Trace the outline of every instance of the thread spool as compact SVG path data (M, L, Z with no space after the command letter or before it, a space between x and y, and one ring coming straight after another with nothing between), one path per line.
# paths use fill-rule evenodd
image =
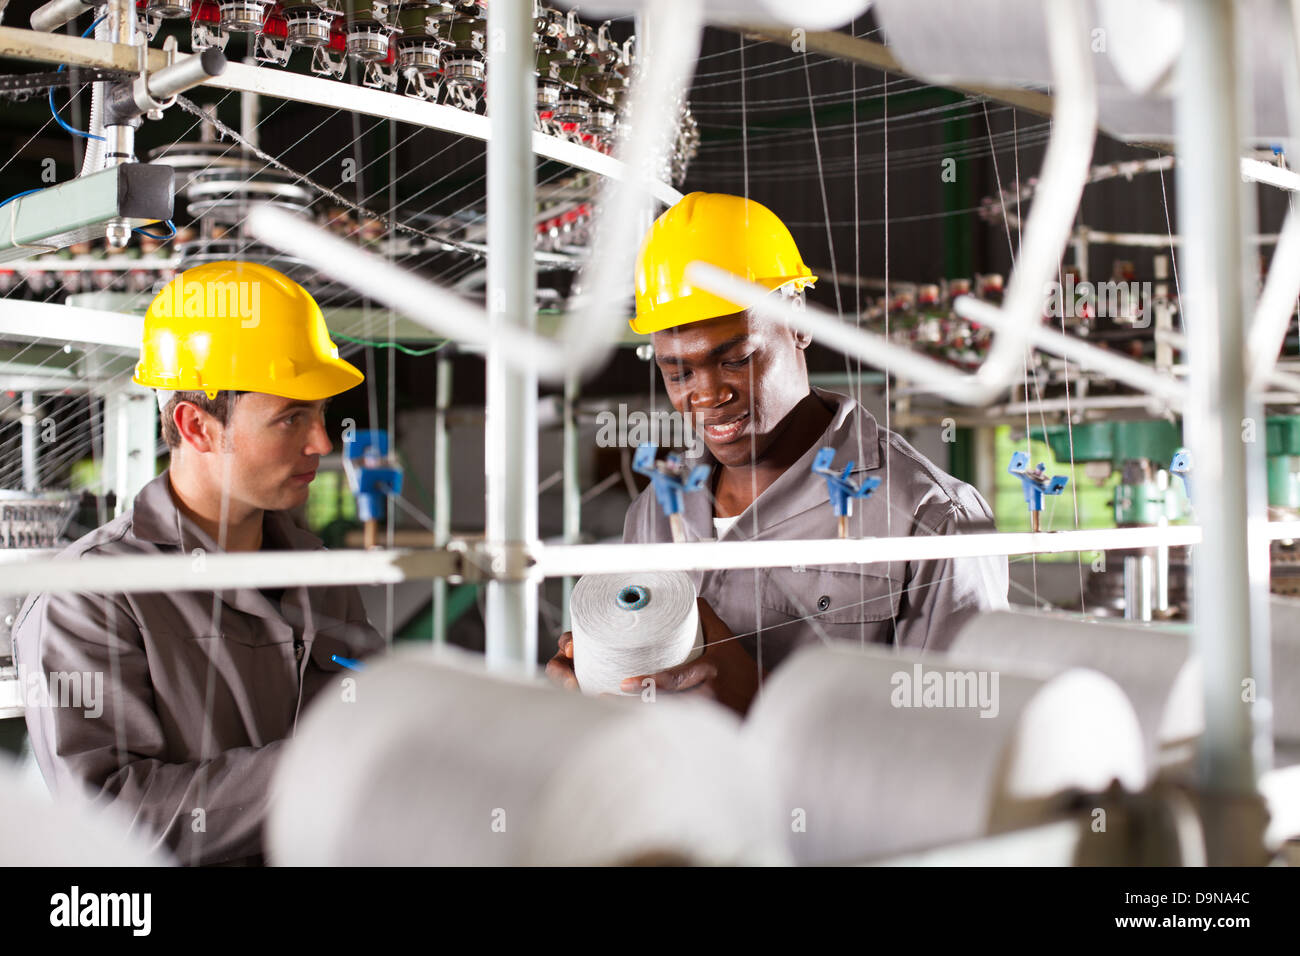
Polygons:
M1300 598L1273 595L1270 600L1271 660L1271 672L1273 707L1273 727L1276 751L1275 758L1278 764L1300 762Z
M876 0L872 12L889 39L890 50L908 73L937 85L966 83L1005 86L1047 86L1053 82L1042 0L984 0L976 5L965 0ZM1176 59L1181 45L1183 15L1178 4L1103 2L1088 14L1099 33L1088 40L1107 39L1102 48L1090 44L1099 102L1099 126L1111 135L1130 142L1143 139L1168 140L1174 135L1173 108L1169 96L1177 87ZM1239 26L1242 36L1243 61L1252 73L1253 101L1243 120L1259 139L1285 138L1288 134L1285 99L1277 94L1289 82L1276 37L1288 35L1282 7L1264 0L1245 0Z
M969 686L968 672L936 662L935 658L833 647L801 649L774 674L748 716L744 733L761 745L774 772L786 819L801 811L805 831L790 834L790 853L802 864L854 863L975 838L1049 820L1073 791L1100 792L1117 779L1124 787L1141 788L1146 778L1141 729L1124 693L1111 679L1092 671L1073 669L1046 680L995 670L997 714L984 718L976 707L927 706L925 694L913 699L913 682L928 683L933 673L944 687Z
M356 681L354 703L328 690L315 700L288 746L272 781L266 838L271 862L285 865L591 865L664 860L704 863L777 864L789 861L770 779L730 713L709 703L660 697L653 705L565 693L543 681L488 675L478 655L445 652L432 661L423 653L395 653L347 676Z
M629 677L655 673L693 660L703 652L703 630L699 619L694 585L688 574L677 572L643 572L632 574L582 576L571 594L570 615L572 626L575 675L584 694L621 694L620 682Z
M0 858L6 866L125 867L174 865L175 861L164 849L158 848L152 836L132 831L132 819L118 808L95 806L89 797L67 792L52 800L49 794L34 790L24 778L19 768L5 757L0 757Z
M1185 628L1161 628L1142 624L1084 620L1068 615L999 611L973 617L954 639L945 658L950 662L989 667L1003 666L1048 678L1075 666L1093 669L1113 679L1129 698L1142 728L1148 764L1153 775L1160 764L1185 759L1193 740L1204 731L1204 716L1199 662L1192 656Z

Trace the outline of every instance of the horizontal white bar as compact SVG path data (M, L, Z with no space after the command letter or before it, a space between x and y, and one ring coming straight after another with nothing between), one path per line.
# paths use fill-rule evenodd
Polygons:
M107 311L72 307L61 304L6 298L0 311L0 338L10 338L28 341L69 342L109 346L134 351L140 348L143 332L143 317Z
M544 577L660 570L695 570L805 566L833 564L872 564L952 558L1191 545L1200 542L1201 530L1193 525L1032 533L1024 532L813 540L780 540L600 545L578 545L541 549L537 555L536 573Z
M1198 526L1169 526L1031 533L1001 533L850 539L583 545L531 545L533 576L542 577L655 570L694 570L880 563L966 557L1115 550L1147 547L1195 545L1202 540ZM438 550L401 550L229 553L174 557L134 556L87 558L75 561L48 559L9 563L0 579L0 595L22 595L36 591L51 593L107 593L184 591L303 585L383 584L451 576L462 572L461 555ZM1300 521L1266 523L1266 540L1300 539Z
M78 560L46 559L6 565L0 581L0 594L21 595L34 592L99 594L136 592L215 591L244 588L284 587L298 585L387 584L407 580L450 576L458 567L457 556L441 551L376 550L372 551L316 551L269 551L168 556L129 556L86 558Z
M1090 243L1163 249L1172 246L1181 246L1183 242L1182 236L1178 234L1158 233L1131 233L1094 230L1086 227L1081 227L1075 231L1074 240L1084 240ZM1250 243L1256 245L1268 245L1276 243L1278 239L1278 234L1253 234L1245 238Z
M1241 173L1243 180L1257 182L1277 187L1289 191L1300 191L1300 174L1256 159L1242 158L1241 163Z

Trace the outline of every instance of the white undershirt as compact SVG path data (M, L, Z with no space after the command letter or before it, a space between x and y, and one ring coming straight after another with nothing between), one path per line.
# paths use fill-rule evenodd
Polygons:
M729 517L713 517L713 523L715 527L715 532L716 538L720 540L735 523L739 519L740 515Z

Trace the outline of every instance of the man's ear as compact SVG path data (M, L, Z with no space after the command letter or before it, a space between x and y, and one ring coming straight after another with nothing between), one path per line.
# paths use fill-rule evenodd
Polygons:
M173 421L181 438L182 443L189 446L201 454L216 451L220 446L220 436L217 432L218 426L214 418L190 402L181 401L176 403L173 412Z
M812 342L813 338L811 334L800 330L792 330L796 347L802 350L806 350Z

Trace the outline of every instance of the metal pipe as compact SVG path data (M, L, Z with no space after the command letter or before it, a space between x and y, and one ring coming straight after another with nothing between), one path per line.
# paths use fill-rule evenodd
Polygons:
M1269 185L1288 191L1300 191L1300 174L1256 159L1245 158L1241 159L1241 173L1244 180ZM1290 131L1294 137L1297 132L1294 128Z
M534 164L531 146L536 83L533 66L532 0L496 0L488 10L487 102L491 131L487 152L488 325L493 334L486 361L487 388L485 417L486 539L490 544L529 543L537 541L537 372L510 366L502 353L502 339L516 330L524 338L535 338L536 314L533 251L535 197ZM489 581L486 602L486 655L489 668L506 669L517 663L531 665L537 660L537 580L518 582Z
M188 57L149 75L147 82L148 93L156 100L161 101L199 85L224 72L228 64L223 52L215 47L210 47L197 55ZM256 124L256 108L257 94L244 92L241 96L241 103L250 99L255 103L252 111L254 128ZM249 135L250 127L246 126L241 132L256 143L256 130ZM243 115L247 116L247 106Z
M1242 427L1247 419L1261 420L1257 404L1247 396L1245 335L1246 219L1238 149L1242 142L1240 72L1245 65L1238 55L1238 35L1232 0L1192 0L1183 5L1185 25L1179 74L1183 80L1175 104L1175 127L1180 166L1177 187L1178 217L1184 233L1184 299L1191 371L1185 425L1196 469L1197 513L1203 528L1203 544L1194 559L1193 640L1204 674L1205 732L1200 740L1198 778L1206 792L1247 797L1255 792L1258 768L1268 764L1271 741L1267 708L1243 706L1243 687L1255 686L1263 700L1268 700L1267 607L1252 607L1249 523L1252 509L1260 518L1265 497L1252 498L1248 470L1262 472L1262 442L1243 442Z
M1046 284L1057 279L1061 257L1073 234L1073 222L1090 170L1089 166L1096 129L1097 97L1082 7L1073 0L1049 0L1045 6L1054 91L1054 120L1034 202L1025 227L1024 240L1001 309L967 296L954 302L954 310L963 317L999 328L988 357L977 372L968 375L879 336L850 326L813 307L803 308L701 261L688 265L687 278L691 283L749 309L812 333L827 345L961 404L984 405L997 398L1023 370L1023 350L1040 327ZM1124 380L1145 379L1144 389L1164 393L1179 388L1153 376L1137 363L1128 363Z
M511 325L504 335L486 321L484 310L448 290L328 232L305 219L270 205L252 207L246 223L254 237L327 271L336 279L388 306L437 334L468 346L496 350L502 360L521 370L537 369L549 377L562 374L567 364L565 348L554 341ZM531 153L527 165L532 169ZM531 223L527 235L533 235Z
M34 395L31 391L23 391L21 398L21 451L22 485L24 491L33 492L39 488L37 457L37 407Z
M1243 176L1291 190L1290 205L1248 333L1249 382L1254 387L1259 389L1276 365L1300 292L1300 213L1294 193L1300 186L1300 174L1253 160L1248 171L1247 160L1242 160ZM1292 142L1300 145L1300 48L1300 0L1293 0L1278 7L1286 12L1288 41L1285 99Z
M727 299L763 317L782 322L813 336L819 343L911 381L916 386L965 404L984 404L989 400L971 376L885 338L844 322L830 312L780 296L771 295L767 290L705 262L694 262L686 268L690 283ZM968 303L963 314L998 331L995 344L1006 339L1057 353L1084 367L1099 371L1177 406L1182 404L1185 386L1146 365L1038 324L1023 328L1008 312L968 296L960 298L957 303Z
M245 91L240 94L241 115L240 128L241 135L255 148L260 146L259 127L260 97L256 91ZM251 56L247 56L244 61L245 65L255 67L256 59Z
M1260 388L1268 381L1273 372L1300 295L1300 212L1293 208L1288 214L1279 238L1265 283L1251 322L1248 337L1249 383L1254 388Z
M570 376L565 380L563 414L563 540L568 545L576 544L580 541L582 500L580 481L580 456L577 401L579 396L579 383L576 376ZM563 578L562 593L562 627L566 631L571 629L569 611L570 599L575 580L571 575Z
M106 122L103 128L102 163L105 168L135 161L134 146L135 127L128 120L112 124ZM108 0L108 22L111 42L134 47L137 37L134 0ZM131 236L131 224L123 218L113 218L105 224L105 236L111 249L120 249L125 247Z
M1174 547L1200 544L1201 528L1183 525L1067 531L1035 534L1021 532L844 539L744 541L600 545L533 545L529 575L535 578L645 570L703 570L883 563L970 557L1122 550L1163 545ZM67 562L57 558L10 563L0 549L0 596L41 592L126 593L146 591L210 590L304 585L383 584L464 575L467 559L457 551L395 549L370 551L254 552L207 555L201 563L188 556L121 556L81 559L70 574ZM1265 522L1259 533L1259 558L1267 561L1267 541L1300 539L1300 521Z
M30 23L33 30L45 33L51 33L87 11L93 9L93 4L85 3L80 0L50 0L32 12Z
M1184 240L1182 234L1154 233L1135 233L1104 231L1088 229L1087 234L1090 242L1106 245L1115 245L1148 248L1167 249L1170 245L1181 246ZM1280 237L1276 234L1252 234L1247 238L1252 245L1268 245L1277 242Z
M450 538L451 516L451 472L448 413L451 404L452 384L452 360L445 354L440 354L436 363L435 417L434 430L433 518L435 547L443 547ZM440 578L433 581L433 641L435 645L445 644L447 639L447 582Z

